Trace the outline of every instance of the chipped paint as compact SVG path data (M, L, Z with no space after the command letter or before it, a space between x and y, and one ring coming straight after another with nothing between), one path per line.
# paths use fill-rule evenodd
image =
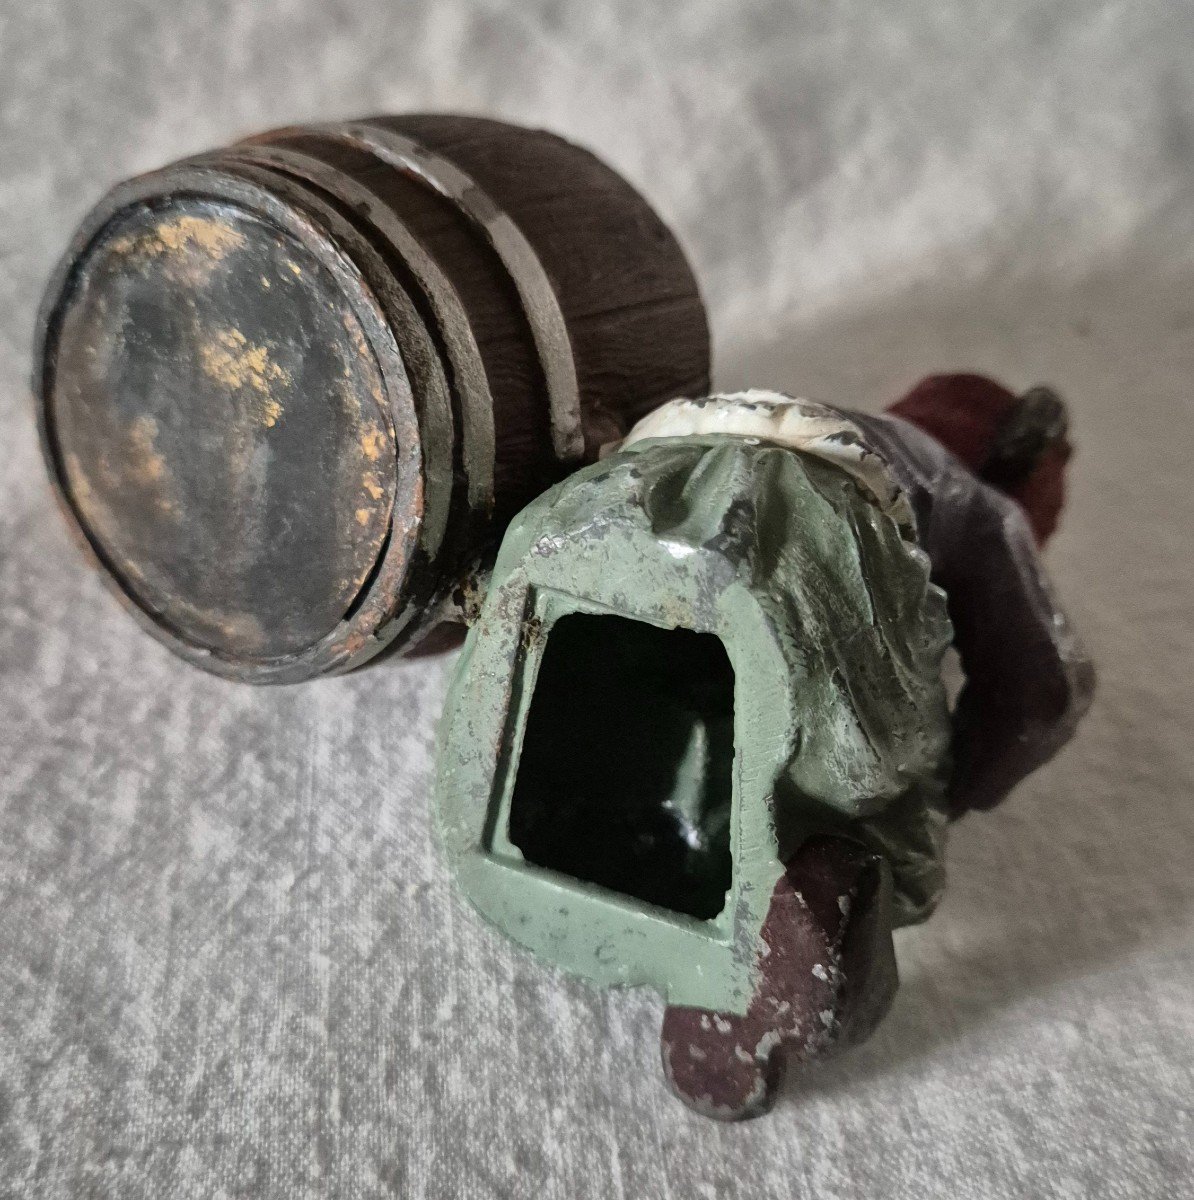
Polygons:
M754 992L745 1013L712 1014L690 1006L668 1006L661 1035L661 1059L668 1082L677 1095L697 1111L719 1120L739 1120L765 1112L772 1102L785 1065L825 1055L839 1045L865 1036L885 1013L898 986L890 930L890 878L881 859L842 837L817 837L806 842L788 864L773 893L759 942L771 952L757 954ZM859 899L856 917L844 917L830 899L844 885Z

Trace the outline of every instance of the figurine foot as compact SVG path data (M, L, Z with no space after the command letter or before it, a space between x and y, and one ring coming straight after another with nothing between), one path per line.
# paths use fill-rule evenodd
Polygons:
M756 990L745 1016L669 1005L661 1028L663 1070L674 1093L687 1105L706 1116L729 1121L761 1115L771 1107L786 1065L821 1057L839 1046L864 1039L885 1015L898 985L891 933L891 890L889 874L879 857L840 837L822 837L806 843L793 858L776 886L762 931Z

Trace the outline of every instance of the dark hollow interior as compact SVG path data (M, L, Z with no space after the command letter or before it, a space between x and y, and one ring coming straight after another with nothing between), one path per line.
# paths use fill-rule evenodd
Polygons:
M510 810L509 837L529 862L677 912L708 920L723 911L731 881L730 822L733 755L733 670L722 642L714 635L681 629L664 629L622 617L573 614L559 619L550 632L529 711Z

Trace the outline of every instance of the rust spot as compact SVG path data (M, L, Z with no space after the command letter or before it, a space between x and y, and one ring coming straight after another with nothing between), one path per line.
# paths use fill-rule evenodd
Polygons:
M335 653L351 657L357 654L365 645L368 639L361 631L354 631L349 634L341 641L335 644L332 648Z
M523 624L521 635L521 641L524 649L529 649L543 640L543 622L538 616L531 616Z
M480 617L481 610L485 597L485 590L475 576L470 576L460 585L455 595L455 599L467 624L474 624Z

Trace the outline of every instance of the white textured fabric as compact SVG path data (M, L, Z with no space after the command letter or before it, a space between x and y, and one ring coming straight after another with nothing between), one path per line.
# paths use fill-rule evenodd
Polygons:
M1194 761L1194 511L1190 487L1194 354L1194 10L1177 0L799 3L296 0L211 4L51 1L0 8L0 1195L16 1197L669 1197L1186 1198L1194 1175ZM431 746L450 662L384 663L347 678L276 691L229 685L187 667L138 631L84 566L50 504L25 397L32 320L41 285L76 220L114 179L256 128L297 120L419 108L462 109L547 125L595 148L641 186L677 228L697 265L714 320L720 387L769 386L847 406L880 406L929 369L977 367L1021 386L1046 378L1071 399L1077 444L1070 509L1048 559L1101 671L1100 695L1075 744L995 813L969 817L953 832L950 891L932 921L897 938L903 984L891 1015L870 1044L790 1085L770 1117L721 1128L689 1113L664 1090L658 1065L659 1001L648 993L599 993L541 966L477 923L453 893L427 829Z

